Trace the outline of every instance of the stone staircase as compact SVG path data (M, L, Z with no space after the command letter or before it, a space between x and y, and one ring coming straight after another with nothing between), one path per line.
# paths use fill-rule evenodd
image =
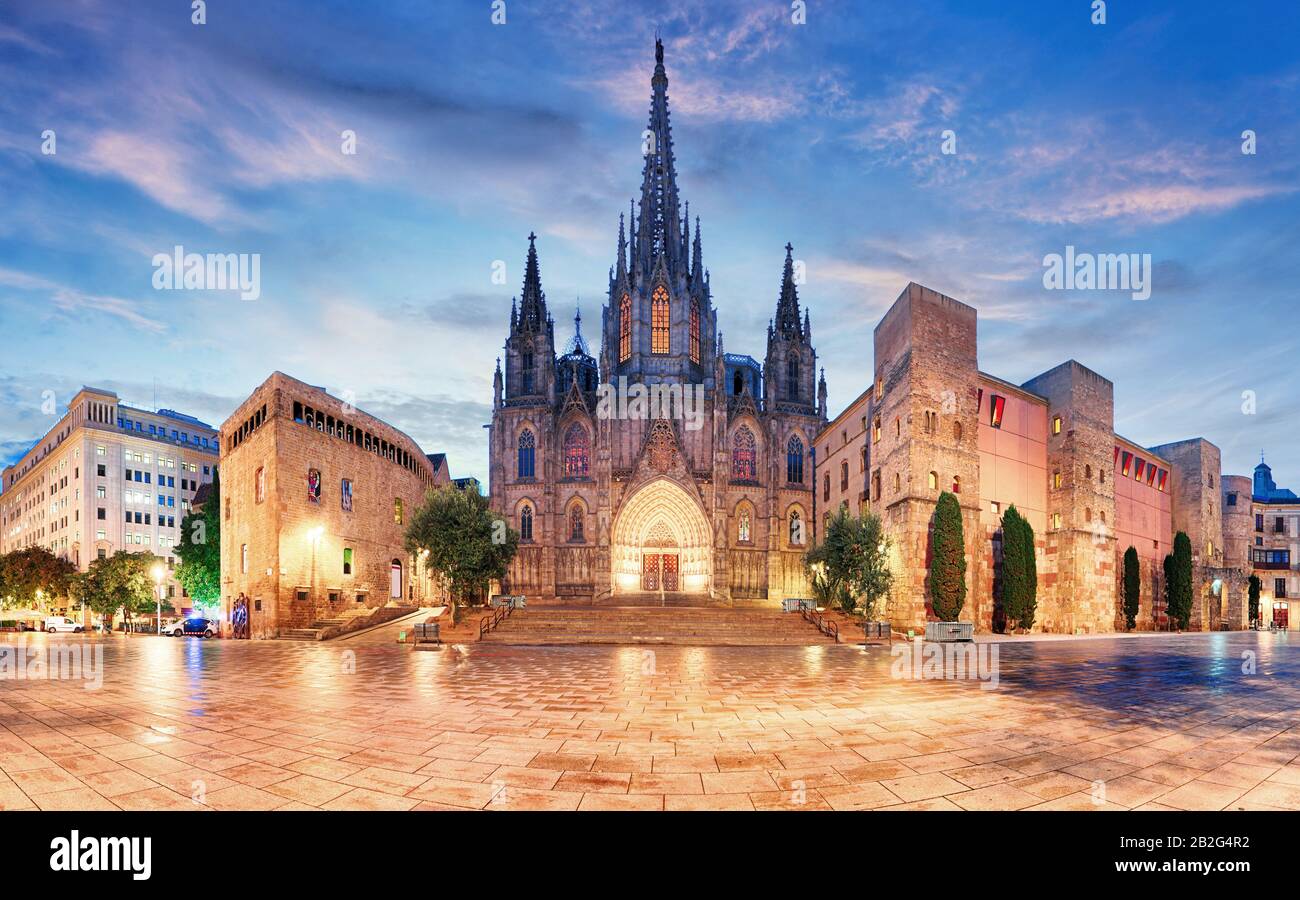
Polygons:
M690 594L665 592L662 596L655 592L641 592L615 595L596 601L594 605L599 608L628 607L685 608L702 608L714 605L708 594Z
M309 628L281 629L279 636L280 640L317 641L328 639L346 631L359 618L383 620L396 613L406 614L416 610L401 608L385 616L377 616L382 611L389 613L386 607L379 608L368 608L346 609L336 616L319 619L313 622Z
M802 646L835 643L797 614L767 609L760 610L693 607L611 606L577 607L536 606L516 612L483 638L484 642L520 645L632 644L639 645L738 646Z

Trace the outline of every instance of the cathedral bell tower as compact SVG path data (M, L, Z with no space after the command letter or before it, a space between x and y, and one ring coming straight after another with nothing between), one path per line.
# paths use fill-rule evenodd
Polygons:
M521 302L512 301L510 333L505 345L505 400L510 404L552 403L556 400L556 364L553 321L548 313L545 295L541 287L539 265L535 246L536 234L530 234Z
M820 412L816 373L816 354L812 345L810 321L806 311L801 315L794 272L793 247L787 242L782 283L775 317L769 325L764 377L766 408L809 415L825 415L824 404Z

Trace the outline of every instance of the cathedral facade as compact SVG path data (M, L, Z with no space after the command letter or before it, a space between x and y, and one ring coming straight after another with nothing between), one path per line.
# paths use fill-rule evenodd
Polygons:
M633 203L630 222L620 217L616 264L610 268L607 302L602 310L599 354L593 355L576 316L573 337L559 349L542 285L535 236L530 235L522 294L512 306L509 335L495 373L493 414L489 441L491 502L520 534L520 548L503 587L541 602L610 604L775 605L789 597L809 596L802 558L813 536L813 440L826 421L825 382L818 379L809 318L800 308L790 245L762 366L751 356L725 352L702 253L700 225L681 204L677 187L662 44L657 41L640 201Z

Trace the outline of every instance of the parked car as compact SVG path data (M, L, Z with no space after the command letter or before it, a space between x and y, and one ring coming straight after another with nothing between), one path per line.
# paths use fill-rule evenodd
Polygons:
M216 632L216 624L211 620L199 617L191 617L164 627L162 633L172 636L181 636L190 635L211 638Z
M69 632L80 633L84 630L81 624L65 616L56 616L54 617L47 617L44 621L44 630L49 633L64 632Z

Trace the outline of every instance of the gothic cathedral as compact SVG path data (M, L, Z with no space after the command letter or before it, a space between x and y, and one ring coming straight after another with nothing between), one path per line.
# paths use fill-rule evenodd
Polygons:
M499 361L494 380L494 408L489 441L491 503L521 535L521 545L504 588L534 601L577 604L768 605L810 594L801 559L813 532L813 439L826 421L826 382L818 381L809 318L799 308L791 246L787 245L782 284L762 366L751 356L724 352L703 252L698 216L692 236L688 210L679 206L662 44L658 40L640 201L626 226L620 215L617 261L610 271L608 301L602 311L599 359L593 357L576 316L573 336L558 355L553 321L543 292L535 236L530 234L522 294L512 307L503 374ZM658 404L628 401L643 394L669 399Z

